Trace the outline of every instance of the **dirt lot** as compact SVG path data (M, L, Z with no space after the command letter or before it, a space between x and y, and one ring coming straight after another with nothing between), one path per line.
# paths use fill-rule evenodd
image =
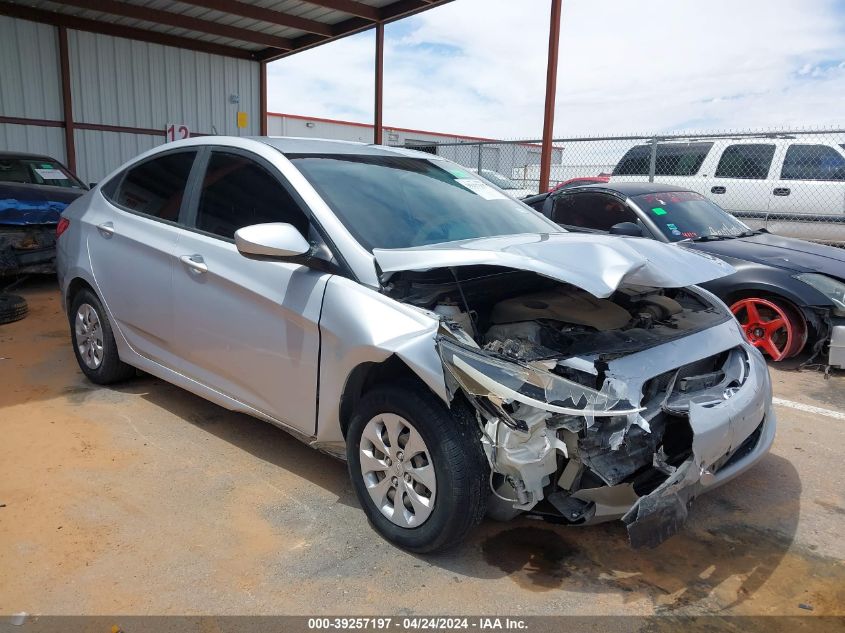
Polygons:
M778 405L780 429L772 453L753 470L695 503L686 530L653 551L631 551L621 524L578 529L553 527L527 518L506 525L486 521L463 548L437 557L415 557L389 546L370 529L355 500L343 463L311 450L271 425L225 410L151 377L142 377L113 388L96 387L81 376L68 343L68 327L52 282L41 280L16 290L30 300L31 315L0 330L0 505L0 615L23 611L35 614L544 614L761 614L796 615L845 614L845 557L842 447L845 443L845 420ZM845 375L772 369L777 398L837 411L845 411Z

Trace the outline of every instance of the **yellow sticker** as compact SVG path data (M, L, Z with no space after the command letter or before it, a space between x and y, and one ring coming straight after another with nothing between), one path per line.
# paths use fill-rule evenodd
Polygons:
M247 112L239 111L237 114L237 128L246 128L248 125L248 116Z

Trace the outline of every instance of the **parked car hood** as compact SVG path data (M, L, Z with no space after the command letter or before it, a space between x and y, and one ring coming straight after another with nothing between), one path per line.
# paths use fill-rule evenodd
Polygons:
M841 279L845 278L845 249L815 243L766 233L763 233L749 237L719 241L695 243L688 245L695 250L708 253L718 257L727 257L739 260L744 260L797 272L818 272L836 277Z
M383 273L382 280L387 281L394 273L402 271L417 271L473 265L491 265L529 271L582 288L597 297L608 297L622 284L662 287L680 287L703 283L733 273L734 269L727 263L708 255L646 239L575 233L553 233L549 234L526 234L465 240L403 249L374 249L373 253L378 266Z
M9 225L54 224L58 222L61 212L74 200L84 194L86 190L29 184L11 183L0 183L0 224Z

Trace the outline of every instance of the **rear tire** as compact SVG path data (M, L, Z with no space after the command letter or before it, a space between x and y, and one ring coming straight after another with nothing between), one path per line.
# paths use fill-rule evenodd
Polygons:
M347 434L347 454L350 477L358 499L371 524L386 540L408 551L419 553L434 553L459 544L484 517L488 498L488 465L480 441L480 434L472 414L457 407L455 412L449 410L431 393L418 385L385 385L374 389L364 396L355 409Z
M120 361L114 336L104 308L96 295L90 290L86 288L74 295L69 313L69 319L73 349L80 368L89 380L97 384L105 385L123 381L135 376L135 368Z

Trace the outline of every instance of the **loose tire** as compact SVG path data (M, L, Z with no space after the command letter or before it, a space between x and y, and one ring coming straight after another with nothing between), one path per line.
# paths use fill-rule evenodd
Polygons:
M10 323L24 318L28 312L28 305L25 299L21 296L9 294L0 294L0 324Z
M75 355L81 370L94 383L104 385L125 380L135 375L135 369L120 360L111 327L102 304L91 290L83 289L73 297L69 314L71 337Z
M410 552L429 553L445 550L460 543L485 515L488 496L488 465L479 440L479 432L474 420L468 413L452 413L430 392L415 385L387 385L373 389L362 398L355 410L347 434L347 454L350 477L358 499L372 526L387 540Z

